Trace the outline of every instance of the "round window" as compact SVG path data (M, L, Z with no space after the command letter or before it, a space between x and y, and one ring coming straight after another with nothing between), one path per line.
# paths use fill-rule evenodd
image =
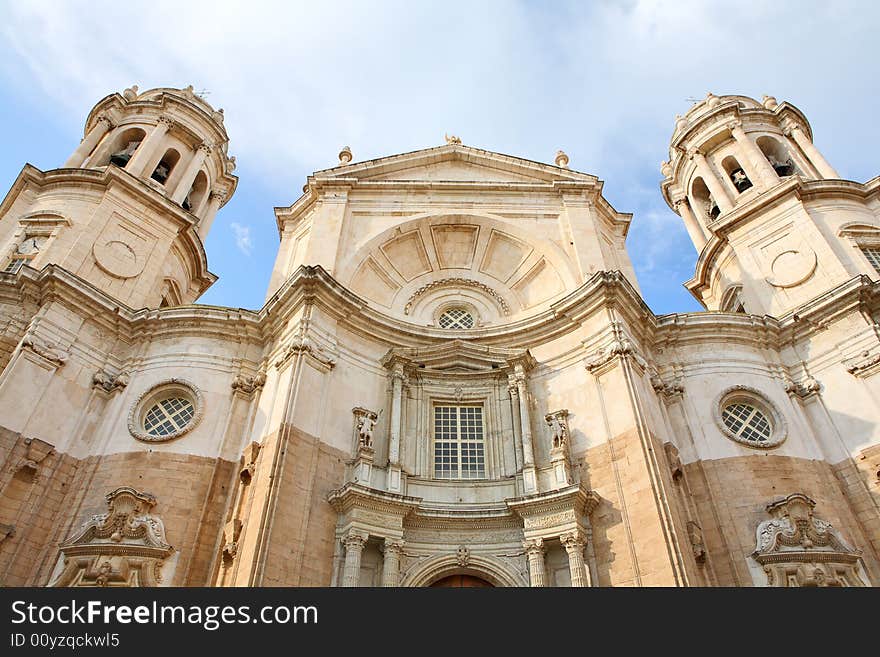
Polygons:
M438 323L440 328L449 329L468 329L473 328L475 323L473 315L464 308L454 307L446 310L439 316Z
M725 435L740 443L753 447L766 448L778 446L785 438L785 424L783 419L769 403L757 391L744 387L737 387L722 394L717 404L716 418Z
M193 385L180 379L172 379L159 384L142 394L133 406L129 415L129 431L138 439L150 442L166 441L180 436L193 428L201 418L202 396Z

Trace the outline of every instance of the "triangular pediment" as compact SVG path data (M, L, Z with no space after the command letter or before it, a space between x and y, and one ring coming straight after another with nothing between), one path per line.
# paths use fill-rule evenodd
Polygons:
M527 369L534 367L534 359L526 349L508 349L475 344L468 341L455 339L420 348L395 348L390 350L381 362L386 368L393 369L397 363L405 368L449 373L488 372L495 370L506 371L518 363Z
M552 165L457 144L449 144L444 146L426 149L337 167L316 172L312 178L328 181L338 178L350 180L369 181L458 182L495 183L552 183L556 181L595 183L597 178L591 175Z

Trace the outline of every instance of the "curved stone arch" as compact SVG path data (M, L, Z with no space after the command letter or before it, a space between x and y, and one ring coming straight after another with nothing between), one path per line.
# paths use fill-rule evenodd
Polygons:
M577 288L580 283L573 262L561 247L551 241L531 234L502 217L480 212L460 212L427 213L411 216L407 220L379 232L360 244L338 270L337 280L342 284L353 288L357 274L366 268L380 269L373 272L387 288L387 297L382 301L374 299L387 308L391 308L390 298L394 300L392 306L402 314L404 305L413 292L438 278L461 277L465 271L476 281L484 284L511 300L515 298L513 288L521 281L525 281L538 266L549 267L559 278L563 290L547 300ZM472 225L480 227L474 242L474 252L469 268L455 267L440 269L437 254L424 231L443 225ZM507 235L530 249L506 279L502 281L481 268L490 238L493 234ZM425 250L423 256L428 264L419 271L402 274L383 248L399 236L404 236L418 232L418 238ZM528 308L545 303L541 300Z
M520 573L496 557L471 553L466 565L462 567L456 554L448 554L435 556L415 565L413 569L406 575L401 583L401 587L425 587L440 579L451 575L462 574L471 575L485 579L498 587L527 587L527 583Z

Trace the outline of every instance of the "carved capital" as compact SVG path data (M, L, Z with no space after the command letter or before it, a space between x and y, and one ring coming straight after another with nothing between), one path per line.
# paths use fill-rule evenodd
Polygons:
M575 551L583 551L584 547L584 539L581 533L573 531L560 535L559 540L568 553Z
M369 538L369 535L365 532L357 530L351 530L343 537L342 542L346 549L347 550L361 551Z
M96 128L100 124L104 123L106 131L115 127L115 125L111 119L107 115L102 113L97 117L96 122Z
M544 551L544 542L542 538L536 538L523 541L523 547L527 555L531 556L538 554L543 555Z
M93 387L108 393L115 392L121 390L127 386L130 380L130 375L125 371L114 374L104 369L100 369L93 375L92 384Z
M742 129L743 124L741 120L737 119L729 121L726 125L727 129L732 133L737 130Z
M401 539L396 539L386 538L383 543L383 549L386 554L395 554L399 557L402 556L405 546L405 542Z
M214 201L222 205L225 201L227 197L226 191L222 190L212 190L209 197L209 200Z
M203 152L206 156L210 155L213 149L212 145L206 142L202 142L196 149L196 152Z
M162 126L166 131L171 130L174 126L174 121L169 117L165 115L160 115L157 120L157 127Z
M253 375L238 374L234 378L231 385L233 390L237 390L246 395L251 395L256 391L260 389L265 385L266 379L266 374L259 372Z

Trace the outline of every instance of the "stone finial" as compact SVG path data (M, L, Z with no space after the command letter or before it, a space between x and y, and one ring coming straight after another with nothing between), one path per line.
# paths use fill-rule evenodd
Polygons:
M681 115L676 115L675 120L675 130L677 131L683 129L687 124L687 120Z
M344 146L338 155L340 165L348 164L353 158L352 152L349 146Z
M777 99L773 96L763 95L762 98L762 104L766 109L771 110L775 109L778 105Z
M223 124L224 120L224 111L222 107L213 113L212 118L218 123Z
M445 139L447 144L452 145L456 144L460 145L462 143L460 138L458 136L445 134Z
M671 177L673 170L671 165L669 161L665 161L661 163L660 168L661 174L666 178Z
M127 88L123 91L123 98L127 101L132 101L136 99L138 90L138 85L132 85L131 87Z
M705 101L707 107L711 109L718 106L720 102L720 97L715 96L712 92L708 92Z
M555 161L556 166L563 168L567 168L570 160L568 156L564 151L558 150L556 154Z

